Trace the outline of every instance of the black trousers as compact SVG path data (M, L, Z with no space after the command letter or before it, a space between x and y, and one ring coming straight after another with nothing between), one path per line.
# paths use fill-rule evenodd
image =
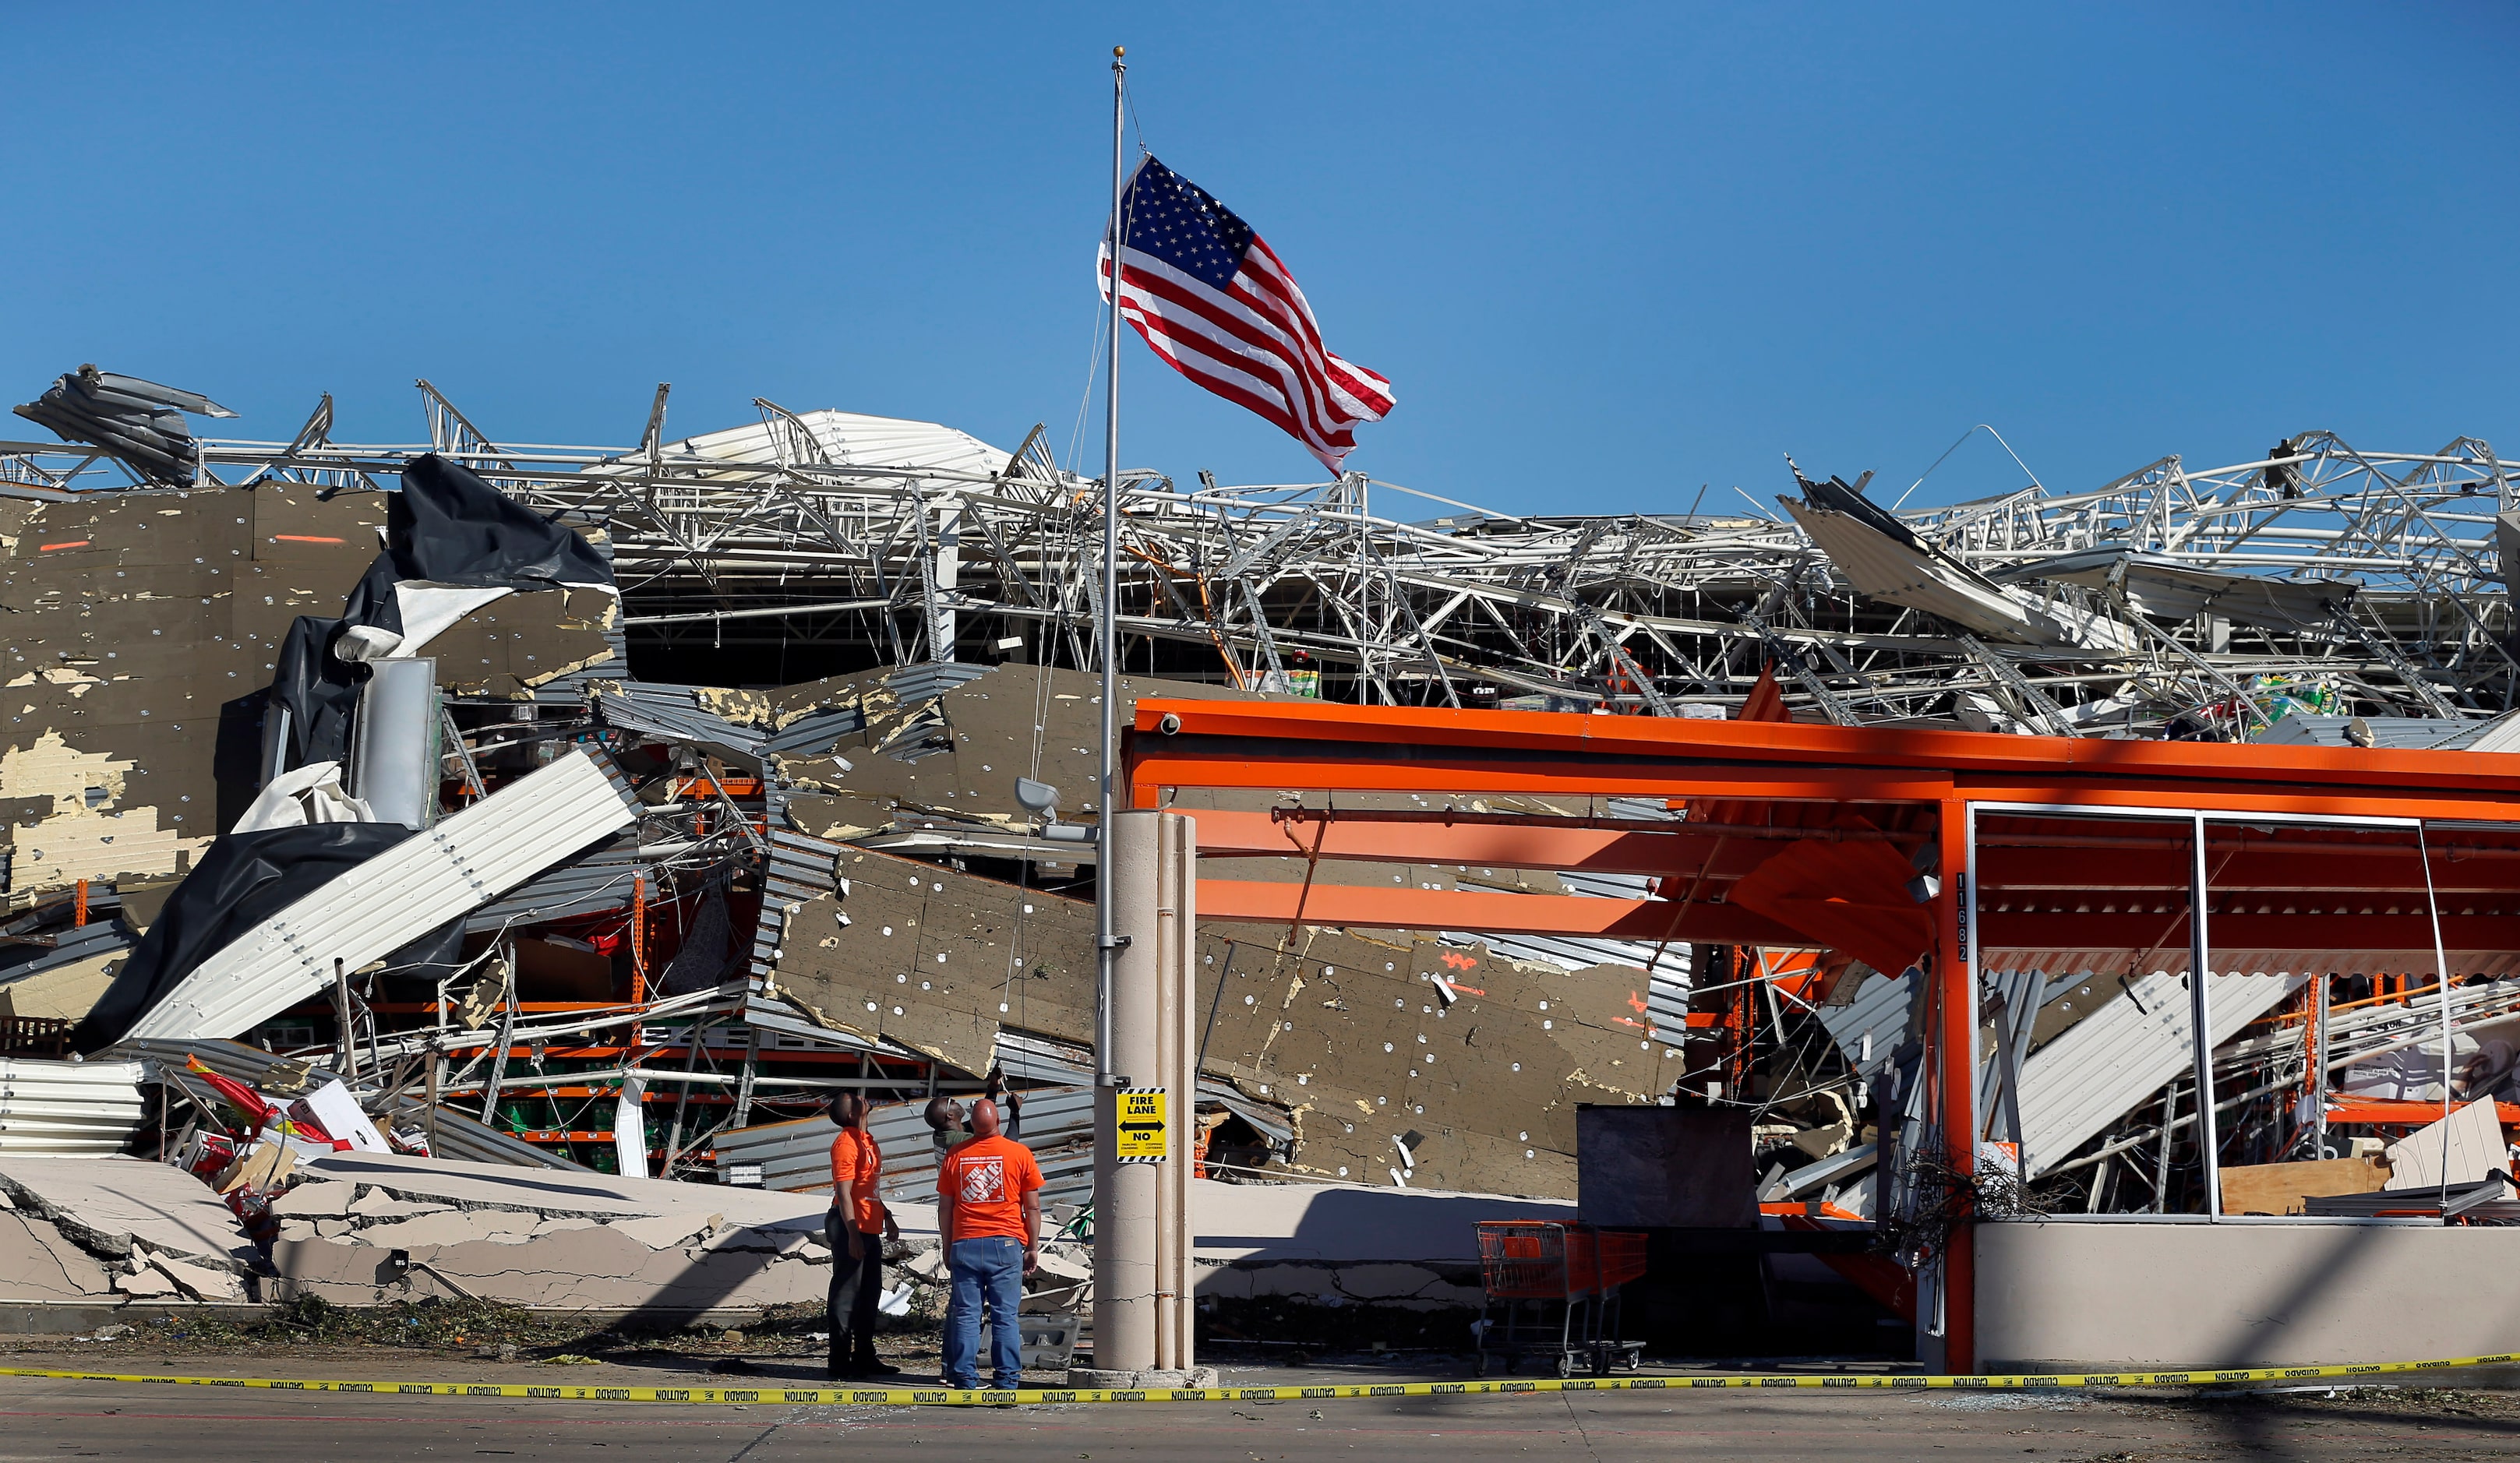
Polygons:
M849 1218L836 1209L827 1212L825 1234L833 1255L827 1306L830 1333L830 1368L834 1372L862 1369L878 1360L874 1339L881 1289L881 1235L859 1234L863 1258L853 1263L848 1256Z

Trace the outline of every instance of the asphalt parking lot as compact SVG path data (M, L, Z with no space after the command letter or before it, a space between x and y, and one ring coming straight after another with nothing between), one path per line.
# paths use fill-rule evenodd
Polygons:
M1875 1458L2097 1460L2116 1463L2213 1458L2331 1460L2520 1457L2520 1396L2498 1391L2394 1389L2224 1396L2155 1392L1980 1394L1688 1392L977 1408L798 1405L698 1406L273 1392L0 1377L0 1461L84 1457L202 1463L382 1459L543 1458L775 1463L785 1460L1006 1457L1058 1459L1197 1458L1209 1463L1365 1456L1450 1462L1545 1456L1607 1460ZM543 1368L364 1348L288 1348L250 1356L116 1355L114 1369L210 1375L484 1381L560 1381ZM726 1386L724 1370L657 1358L649 1364L570 1367L569 1385ZM1281 1385L1397 1380L1392 1367L1227 1367L1229 1385ZM106 1357L47 1348L0 1357L20 1367L96 1366ZM763 1358L750 1381L816 1381L790 1358Z

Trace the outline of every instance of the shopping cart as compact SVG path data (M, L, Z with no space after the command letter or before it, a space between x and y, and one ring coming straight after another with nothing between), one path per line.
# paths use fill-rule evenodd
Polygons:
M1633 1371L1640 1366L1643 1343L1619 1340L1620 1286L1645 1273L1646 1235L1559 1221L1508 1220L1476 1222L1485 1302L1475 1331L1477 1343L1476 1375L1486 1376L1493 1353L1502 1353L1509 1374L1527 1353L1552 1357L1557 1377L1570 1377L1579 1360L1588 1361L1595 1376L1606 1376L1616 1364Z

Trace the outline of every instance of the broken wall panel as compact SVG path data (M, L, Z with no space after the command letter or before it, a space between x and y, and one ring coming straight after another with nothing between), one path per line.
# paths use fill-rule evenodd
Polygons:
M371 495L318 503L313 487L275 484L257 488L95 494L71 503L11 503L0 537L0 602L11 622L5 662L0 662L0 799L53 797L58 806L40 819L10 818L10 902L18 907L84 878L178 873L220 825L219 751L237 703L262 689L290 620L300 613L334 613L374 554L383 507ZM292 550L284 559L263 556L285 535Z
M794 722L812 710L854 705L863 712L863 729L839 738L832 749L851 764L843 771L826 758L793 753L780 757L783 775L832 792L985 819L1025 819L1013 796L1014 778L1026 776L1061 788L1063 818L1088 818L1096 812L1097 745L1101 719L1099 677L1075 671L1008 663L994 668L959 667L970 674L942 693L906 700L889 685L905 672L844 678L767 693L726 693L732 705L738 695L759 694L765 703L758 715ZM1120 681L1123 726L1139 694L1258 700L1257 694L1191 683L1123 676Z
M517 593L465 616L432 638L417 652L435 660L440 685L448 693L517 700L533 700L536 688L564 676L612 661L615 651L606 634L617 612L617 598L594 589Z
M11 804L6 824L9 851L8 875L12 908L31 902L46 892L68 889L81 880L109 880L120 875L181 872L207 843L208 836L186 838L173 825L161 825L157 807L123 807L135 759L76 751L49 728L30 744L0 751L0 796Z
M1671 1086L1675 1061L1644 1026L1643 979L1635 971L1567 972L1495 957L1486 949L1307 928L1282 951L1282 929L1219 924L1202 928L1199 974L1216 971L1217 986L1203 999L1205 1067L1292 1109L1298 1139L1293 1167L1325 1176L1463 1190L1569 1197L1574 1193L1575 1107L1579 1102L1650 1102Z
M127 952L117 947L112 953L86 956L76 960L35 968L14 968L0 974L0 1019L76 1022L88 1014L110 987Z
M1669 1049L1652 1041L1642 974L1613 968L1577 975L1492 958L1485 951L1302 927L1291 936L1282 928L1212 925L1200 930L1197 1001L1203 1070L1293 1114L1296 1169L1323 1175L1433 1187L1571 1196L1576 1101L1649 1102L1671 1085ZM1087 1044L1093 1028L1092 908L1085 903L864 849L837 855L850 891L784 904L769 977L777 991L837 1030L922 1053L970 1073L989 1070L1001 1031L1012 1029Z

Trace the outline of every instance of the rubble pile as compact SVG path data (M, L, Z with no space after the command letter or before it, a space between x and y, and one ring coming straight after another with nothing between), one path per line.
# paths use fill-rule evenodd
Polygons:
M692 1311L817 1301L825 1283L826 1104L844 1090L877 1100L887 1197L915 1206L935 1173L919 1107L995 1079L1037 1095L1032 1133L1068 1220L1089 1198L1095 789L1101 687L1089 647L1100 572L1094 486L1057 468L1037 430L1010 455L945 426L763 406L762 425L666 439L662 391L637 448L502 450L428 386L429 450L334 444L329 401L287 444L193 438L207 399L83 368L22 413L87 446L0 443L0 603L10 614L0 808L0 1160L146 1169L233 1230L221 1242L85 1227L30 1178L0 1182L25 1299L309 1297L350 1306L435 1295L537 1308ZM2145 739L2167 737L2499 750L2520 743L2501 550L2520 520L2510 479L2481 441L2391 456L2307 433L2256 463L2195 472L2167 458L2090 494L2044 489L1905 515L1798 469L1784 514L1388 516L1407 491L1353 475L1304 490L1123 483L1122 697L1254 702L1291 698ZM1685 942L1351 928L1203 919L1195 1161L1204 1179L1572 1198L1577 1106L1708 1100L1754 1108L1763 1202L1835 1223L1873 1218L1884 1128L1920 1122L1918 974L1864 964L1860 938L1819 953ZM2079 979L2004 994L2006 1079L2043 1113L2043 1082L2090 1095L2031 1145L2045 1167L2140 1137L2184 1039L2147 1026L2148 987ZM1664 900L1667 884L1731 880L1737 904L1841 896L1749 876L1741 845L1653 875L1327 860L1287 834L1204 863L1209 877L1297 887ZM1242 1261L1218 1295L1455 1305L1459 1273L1351 1250L1265 1278ZM1342 791L1337 809L1657 831L1726 819L1656 797L1452 804ZM2346 1089L2414 1099L2443 1086L2407 1048L2403 1005L2345 1012ZM2232 976L2220 1055L2235 1091L2297 1057L2249 1026L2300 989ZM2462 1037L2508 1090L2513 980L2463 987ZM1843 859L1891 892L1934 880L1912 827L1878 826ZM1329 813L1276 790L1187 797L1193 818ZM2424 530L2362 531L2414 502ZM1064 807L1019 801L1017 779L1050 786Z
M190 1175L169 1167L132 1158L86 1159L31 1158L0 1155L0 1301L120 1305L132 1302L231 1302L247 1300L262 1259L225 1204Z
M366 1154L315 1160L271 1208L279 1231L272 1249L272 1300L314 1296L336 1305L371 1305L386 1299L466 1299L539 1309L704 1314L714 1310L820 1302L828 1284L831 1254L822 1233L825 1203L818 1198L638 1180L577 1181L506 1167Z

